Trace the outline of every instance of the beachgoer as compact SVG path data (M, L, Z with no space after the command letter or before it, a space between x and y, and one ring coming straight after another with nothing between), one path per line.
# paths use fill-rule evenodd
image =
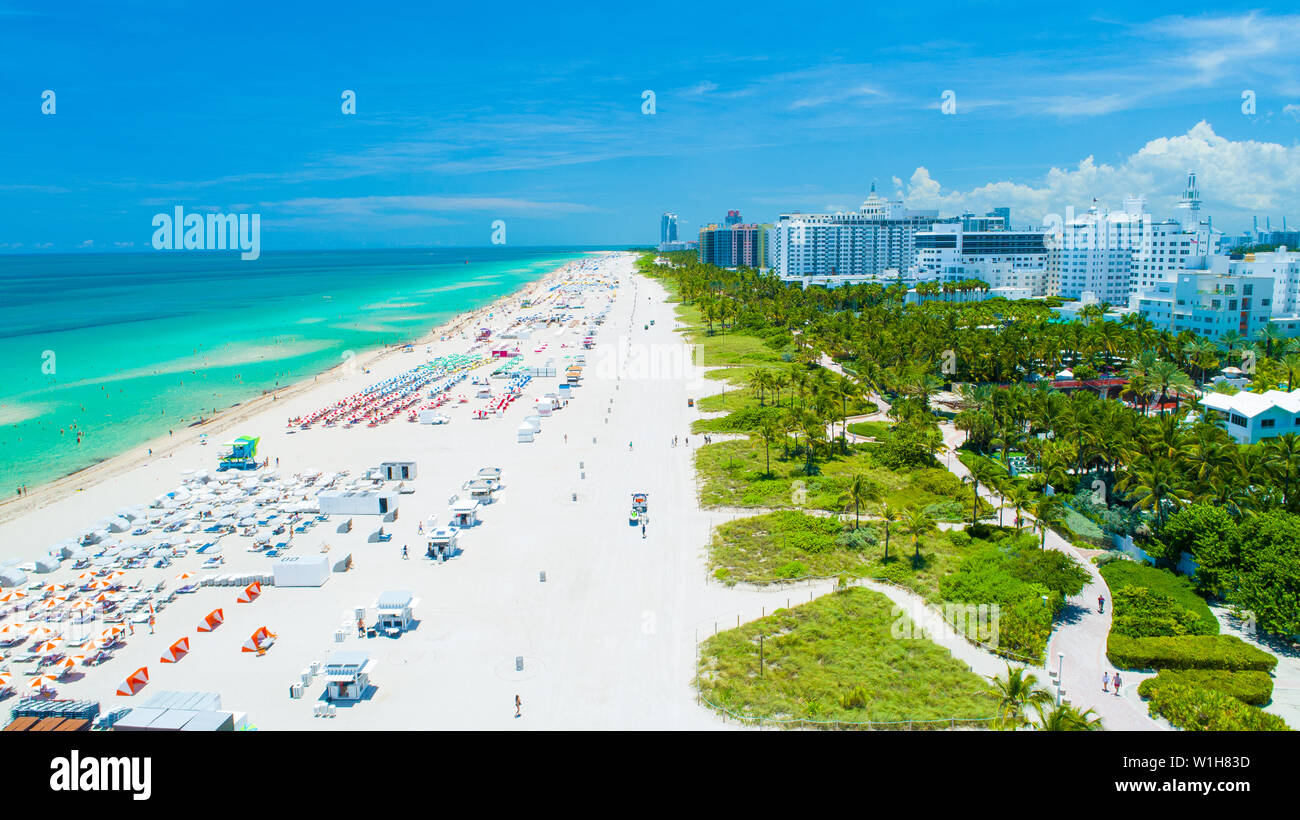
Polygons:
M633 447L633 444L630 440L629 445L629 451L632 451Z
M1105 600L1103 596L1099 595L1098 600L1098 612L1104 614L1104 610Z
M642 538L645 539L646 535L646 524L644 518L641 523Z
M405 561L408 559L408 548L404 544L402 552L402 557Z
M515 715L516 718L521 717L521 700L518 694L516 694L515 699L516 714Z
M1108 672L1104 672L1102 681L1103 687L1103 692L1109 692L1109 687L1110 677Z
M1120 692L1121 686L1121 680L1120 673L1117 671L1114 676L1113 680L1114 688L1114 694L1119 695L1122 693Z
M364 637L365 632L363 619L359 618L357 622L358 633L358 637Z

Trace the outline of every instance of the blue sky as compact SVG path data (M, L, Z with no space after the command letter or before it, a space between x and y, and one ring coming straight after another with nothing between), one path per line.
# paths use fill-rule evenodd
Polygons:
M1204 16L1186 16L1187 3L1035 4L963 7L923 4L817 6L793 4L408 4L375 4L374 15L358 14L355 4L26 3L0 0L0 251L149 248L154 213L186 210L260 213L263 249L488 244L493 220L504 219L510 244L630 244L656 241L660 211L678 211L688 233L738 207L748 220L770 221L783 211L856 208L874 179L883 193L950 213L1010 204L1016 223L1038 222L1044 214L1142 193L1158 215L1168 212L1190 167L1198 171L1206 210L1225 230L1247 227L1252 213L1300 220L1300 15L1223 3ZM343 90L357 92L357 114L341 114ZM56 114L40 113L45 89L55 91ZM656 113L642 114L642 91L655 91ZM956 115L940 112L945 90L955 93ZM1255 94L1255 113L1242 113L1246 90Z

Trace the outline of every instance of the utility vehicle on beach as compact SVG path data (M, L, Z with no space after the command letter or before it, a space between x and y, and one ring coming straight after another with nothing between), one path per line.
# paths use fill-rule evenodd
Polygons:
M648 507L648 493L632 493L632 504L629 516L629 524L633 526L637 525L645 517Z

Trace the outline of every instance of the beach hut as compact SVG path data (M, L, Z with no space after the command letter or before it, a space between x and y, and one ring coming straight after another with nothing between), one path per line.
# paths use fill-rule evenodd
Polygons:
M370 685L370 675L374 667L374 663L365 652L353 652L335 652L327 659L323 670L326 681L326 698L330 701L340 700L347 701L360 700L365 694Z
M450 523L457 527L472 527L478 523L478 511L481 505L478 501L471 498L458 499L450 507L451 518Z
M532 425L525 423L521 423L517 429L517 443L529 443L533 442L535 434L535 430Z
M241 652L252 652L263 653L272 646L277 636L269 630L265 625L256 630L244 644L241 648Z
M261 584L258 582L253 582L243 589L237 598L237 602L242 603L250 603L258 598L261 594Z
M397 509L399 494L391 491L371 490L336 491L322 491L317 497L321 514L352 516L350 515L386 514Z
M380 463L380 470L386 480L402 480L413 479L417 477L417 466L415 461L386 461Z
M197 631L204 632L210 632L214 630L223 623L224 619L223 609L218 608L207 614L197 628Z
M419 602L410 590L393 590L382 593L374 604L377 611L376 628L389 634L395 636L409 629L414 620L413 609Z
M115 693L120 696L133 696L143 689L147 684L149 680L149 675L147 667L140 667L135 672L131 673L119 687Z
M331 564L326 553L301 556L287 556L279 558L273 563L272 570L275 587L320 587L328 580L331 570Z
M547 417L551 416L553 409L553 404L551 399L545 398L539 398L535 400L534 408L539 417Z
M463 489L469 493L471 497L478 500L482 503L491 503L496 486L491 481L484 479L475 479L466 483Z
M183 637L172 644L164 653L160 659L161 663L175 663L182 659L190 650L188 637Z

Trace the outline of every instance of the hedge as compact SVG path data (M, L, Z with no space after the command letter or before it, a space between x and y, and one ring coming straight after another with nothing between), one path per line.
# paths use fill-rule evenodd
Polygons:
M1163 716L1176 727L1194 731L1288 731L1289 727L1282 718L1242 702L1236 698L1219 691L1199 688L1178 683L1168 683L1152 687L1148 708L1149 714Z
M1188 578L1135 561L1122 560L1109 562L1098 569L1109 587L1115 600L1113 609L1116 616L1124 616L1123 599L1118 593L1125 587L1143 587L1158 595L1167 596L1176 607L1176 615L1181 616L1183 610L1191 611L1205 625L1203 629L1189 631L1199 634L1218 634L1219 625L1204 599L1196 593L1193 584Z
M1277 657L1251 646L1237 637L1228 635L1189 635L1166 637L1132 637L1111 633L1108 643L1108 657L1114 665L1122 669L1213 669L1239 671L1248 670L1269 672L1277 665Z
M1268 673L1261 671L1200 670L1196 669L1182 670L1167 669L1160 671L1157 677L1143 680L1138 687L1138 694L1145 698L1150 698L1155 688L1170 684L1178 684L1222 692L1250 705L1263 706L1271 700L1273 689L1273 680Z

